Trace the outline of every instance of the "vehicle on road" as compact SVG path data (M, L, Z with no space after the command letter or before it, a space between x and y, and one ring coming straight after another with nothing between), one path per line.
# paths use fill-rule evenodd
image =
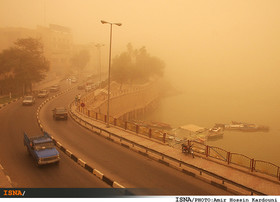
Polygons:
M54 85L50 87L50 92L58 92L60 88L59 89L59 85Z
M76 83L77 81L78 80L74 77L72 77L71 80L72 83Z
M224 135L223 129L220 127L212 127L214 128L210 128L208 133L207 138L209 140L214 140L218 139L223 138L223 133Z
M31 96L24 96L22 103L22 105L31 105L35 104L35 100L34 96L30 95Z
M40 90L38 94L37 95L38 98L43 98L47 97L49 93L48 90Z
M52 110L53 112L53 119L57 120L59 119L63 119L67 120L68 118L68 113L66 108L64 107L57 107Z
M85 89L85 85L78 85L77 89L80 90L84 90Z
M44 164L58 163L60 159L59 152L58 152L52 139L45 131L44 134L40 136L28 137L26 133L24 133L24 146L26 146L28 154L29 153L35 159L36 163L37 166L46 165Z
M91 90L91 88L92 90L91 85L87 85L85 88L86 93L87 92Z

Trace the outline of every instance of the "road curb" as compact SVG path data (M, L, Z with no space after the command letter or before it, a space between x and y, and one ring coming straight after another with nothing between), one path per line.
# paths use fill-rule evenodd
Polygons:
M212 180L209 180L206 178L194 173L195 172L188 171L177 166L171 164L159 158L157 158L146 153L128 145L120 141L117 141L107 136L105 136L100 133L98 135L103 137L108 140L118 144L139 154L146 157L159 162L160 163L164 165L175 169L182 172L187 175L194 177L207 183L222 189L230 192L234 194L239 195L243 194L246 195L246 193L242 193L217 182ZM95 133L97 132L95 131L94 131L75 120L76 119L72 117L76 122L77 123L86 129L87 129ZM96 174L100 179L100 177L97 171Z
M16 102L24 97L22 97L21 95L21 97L14 99L8 102L1 105L0 103L0 110L12 103Z
M2 165L0 163L0 173L1 171L0 177L1 175L0 187L3 186L1 187L11 188L13 187L12 184L11 178L7 174Z
M172 167L186 174L201 180L208 183L212 185L228 191L232 193L240 195L243 194L248 195L248 191L247 189L245 194L235 189L231 189L231 188L224 184L224 181L221 182L219 178L214 178L218 181L210 180L212 179L206 179L211 177L207 176L202 176L201 171L200 172L200 174L197 174L188 170L180 168L179 166L176 166L166 161L162 158L157 158L154 156L152 156L147 153L147 147L142 145L143 148L146 148L146 152L141 151L139 147L138 149L133 146L128 145L123 143L120 137L120 141L110 138L112 133L106 130L106 134L109 134L109 137L104 134L100 131L99 133L91 128L87 127L73 117L74 115L74 111L73 113L70 106L70 113L71 117L75 120L75 122L87 129L96 133L107 139L119 144L122 146L137 152L142 155L155 160L164 165L169 166L167 167ZM107 177L101 172L95 169L89 165L84 161L76 156L70 151L61 145L61 143L57 143L57 147L67 155L79 165L100 179L110 186L112 187L116 186L119 187L124 188L123 186ZM49 101L68 91L72 89L73 88L70 88L66 90L66 91L58 93L58 94L52 97L47 101ZM47 103L48 102L45 102L40 105L38 109L41 109L43 105ZM39 122L39 117L38 120L38 124L39 124L42 131L44 131L43 126L41 126ZM264 194L256 191L262 195L266 195ZM55 142L55 138L51 137L53 138ZM245 192L245 190L241 191ZM241 185L244 187L246 186ZM77 116L76 113L75 116ZM239 186L238 189L240 189ZM253 194L253 192L250 193Z
M221 179L216 179L216 181L208 179L206 179L211 177L205 176L205 177L200 173L197 174L193 172L183 169L179 166L176 166L168 162L163 159L154 157L155 156L149 155L146 150L146 152L144 152L138 149L133 146L128 145L124 143L120 140L120 141L113 139L109 136L107 136L92 129L83 124L79 121L78 121L73 117L74 112L71 111L70 114L71 116L75 121L77 123L86 129L87 129L95 133L100 136L104 137L106 139L116 143L124 147L140 154L146 157L154 160L157 161L162 164L176 169L190 176L194 177L207 183L222 189L230 192L236 195L252 195L254 194L246 190L246 191L238 187L233 186L235 185L227 184L230 186L225 185L224 182L225 181L217 182ZM265 195L265 194L255 190L254 191L259 193L261 195ZM107 131L108 135L109 134L111 132ZM249 189L254 190L248 187L246 187ZM146 148L148 147L141 145ZM245 188L246 186L241 185ZM121 139L120 135L118 137ZM76 114L74 115L78 117ZM235 188L230 188L233 187Z
M101 172L94 168L88 164L83 160L79 158L75 155L69 150L60 143L61 142L56 141L54 137L52 136L50 136L53 140L58 148L75 162L89 172L94 175L101 180L113 188L126 188L114 180L113 180L108 177ZM48 131L44 131L44 128L39 118L39 114L41 109L45 104L63 94L75 88L76 87L73 87L66 90L56 94L48 99L41 103L37 110L38 115L37 116L37 122L42 132L46 132Z

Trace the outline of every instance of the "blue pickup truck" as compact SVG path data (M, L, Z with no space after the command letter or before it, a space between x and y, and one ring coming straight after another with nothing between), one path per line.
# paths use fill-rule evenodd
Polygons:
M25 147L26 145L27 151L30 155L32 155L36 162L37 166L54 163L59 163L60 158L59 153L56 148L52 139L45 131L42 136L28 137L26 133L24 133L24 145Z

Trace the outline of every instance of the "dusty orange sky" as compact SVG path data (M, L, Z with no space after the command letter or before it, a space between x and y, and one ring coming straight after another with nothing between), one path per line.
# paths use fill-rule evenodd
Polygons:
M113 56L125 50L127 43L131 42L136 49L145 46L149 52L165 61L166 65L166 75L174 80L180 86L191 86L196 90L202 89L232 91L263 91L279 89L280 83L278 78L280 61L279 57L280 49L280 0L226 0L175 0L171 1L155 0L143 0L139 1L131 0L106 0L100 1L92 0L0 0L0 27L11 26L15 27L20 26L34 28L39 25L57 24L70 27L73 31L75 43L87 43L91 42L107 44L108 49L109 37L109 26L100 24L100 20L105 20L113 22L121 22L123 26L113 28Z

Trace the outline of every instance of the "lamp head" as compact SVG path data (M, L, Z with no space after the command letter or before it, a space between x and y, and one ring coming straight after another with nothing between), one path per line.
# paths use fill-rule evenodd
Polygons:
M108 24L120 26L123 24L121 23L112 23L102 20L101 19L101 23L104 24Z

